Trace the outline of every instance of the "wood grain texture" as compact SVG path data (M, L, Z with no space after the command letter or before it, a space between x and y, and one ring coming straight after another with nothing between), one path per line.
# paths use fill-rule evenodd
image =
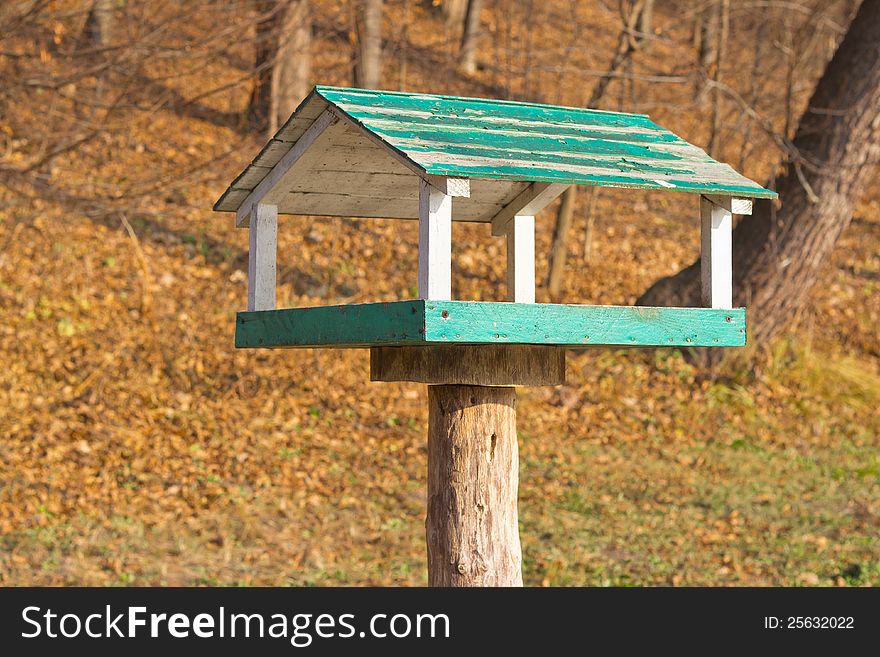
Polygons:
M251 217L249 221L248 284L248 311L274 310L276 304L276 276L277 238L277 206L259 204L252 207Z
M516 389L499 387L438 385L428 387L429 417L428 440L428 508L426 522L429 585L443 587L499 586L504 587L522 586L521 558L517 506L519 467L515 409Z
M371 347L371 381L406 381L433 384L449 384L499 386L548 386L565 384L565 351L562 347L543 345L449 345L398 347Z
M453 197L470 198L470 181L466 178L457 178L427 174L421 177L428 183L443 193Z
M425 318L423 300L403 302L377 303L285 309L268 312L237 313L235 346L239 348L278 347L309 347L332 346L362 347L386 344L393 345L415 344L424 342Z
M237 348L270 347L335 347L402 346L428 344L544 344L578 347L593 345L641 346L743 346L746 341L746 309L626 307L622 306L586 306L555 304L524 304L485 302L411 300L404 301L238 313L235 342Z
M727 210L733 214L740 215L751 215L753 210L753 201L749 198L738 198L726 196L712 195L705 195L706 198L714 204L719 206Z
M288 147L285 142L278 142L283 148L284 154L279 157L277 162L273 162L260 181L253 189L237 210L236 225L240 227L246 226L250 217L251 209L262 201L265 197L281 179L287 171L293 167L315 141L319 139L324 132L338 120L330 111L326 111L317 118L297 141ZM239 178L239 182L247 176L246 171ZM263 165L259 169L267 169Z
M263 202L277 205L281 214L313 216L331 216L418 219L418 176L387 148L377 145L366 137L362 128L352 126L348 119L344 118L327 128L265 194ZM456 199L456 211L453 219L457 221L486 221L497 213L526 183L480 179L472 187L468 179L452 178L422 174L441 191L446 188Z
M237 211L242 203L240 191L250 192L303 136L324 108L363 133L362 147L383 150L393 163L417 176L537 182L667 190L742 198L773 198L777 195L741 175L729 166L711 159L705 152L651 121L648 116L509 101L318 86L246 171L238 177L215 205L217 211ZM386 159L376 161L376 171L385 171ZM354 193L355 189L337 189L343 193ZM337 210L327 209L323 214L336 214Z

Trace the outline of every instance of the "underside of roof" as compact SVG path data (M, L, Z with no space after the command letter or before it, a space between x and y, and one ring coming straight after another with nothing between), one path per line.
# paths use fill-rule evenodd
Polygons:
M454 207L455 220L488 221L533 182L653 189L753 198L776 198L775 193L738 174L734 169L709 157L704 151L652 122L647 116L517 102L318 86L215 204L214 210L234 212L253 199L254 191L262 182L260 202L276 204L281 214L363 217L418 218L418 178L420 174L470 179L470 198L457 198ZM290 168L274 177L269 174L324 114L330 112L333 120L307 146Z

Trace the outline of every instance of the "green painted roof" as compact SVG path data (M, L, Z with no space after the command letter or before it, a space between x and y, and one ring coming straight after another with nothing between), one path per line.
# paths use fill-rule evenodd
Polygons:
M773 199L778 195L741 175L730 166L712 159L703 151L650 120L646 115L500 100L317 86L251 165L235 180L214 209L234 211L323 109L331 106L429 174L526 182L537 181L631 188L640 188Z

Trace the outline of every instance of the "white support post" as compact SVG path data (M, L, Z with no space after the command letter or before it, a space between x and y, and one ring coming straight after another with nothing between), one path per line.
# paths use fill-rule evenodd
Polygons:
M418 292L421 299L451 300L451 265L452 197L442 192L432 185L421 179L419 183L419 242L418 265Z
M716 204L702 195L700 201L701 225L701 266L702 302L705 307L720 308L732 308L732 213L729 209Z
M530 215L516 215L507 225L507 293L509 301L519 303L535 303L535 217Z
M277 241L277 206L272 205L256 204L252 209L249 224L248 296L248 311L276 309L276 263Z

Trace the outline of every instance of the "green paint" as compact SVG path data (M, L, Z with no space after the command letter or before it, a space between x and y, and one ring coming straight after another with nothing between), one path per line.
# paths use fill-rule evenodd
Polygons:
M355 121L381 138L388 146L432 174L525 181L543 181L602 186L673 190L694 193L732 194L760 198L776 198L776 194L743 177L727 165L714 160L704 152L641 115L506 101L335 88L318 86L315 91ZM598 157L620 155L619 159ZM437 155L446 157L437 162Z
M317 86L268 145L214 206L216 211L237 211L249 192L294 143L286 140L293 134L301 134L328 103L383 142L389 148L429 174L529 182L537 181L598 186L651 189L758 198L777 198L777 194L744 177L729 166L711 159L705 152L651 121L646 115L498 100Z
M363 347L374 345L483 344L501 343L522 344L654 346L743 346L746 338L745 309L673 308L651 308L639 307L412 300L392 302L238 313L235 343L238 348L267 347Z
M407 153L425 168L436 166L435 163L426 162L419 157L418 153L450 153L472 158L492 158L509 163L517 162L521 166L541 167L543 162L552 165L568 164L578 167L595 168L599 169L608 168L629 171L638 167L642 170L663 174L668 172L686 175L694 175L694 170L686 168L678 168L662 162L652 163L630 160L623 157L607 157L603 158L575 156L564 154L517 150L509 150L471 146L429 144L423 145L411 145L407 139L404 145ZM557 171L553 166L548 166L549 171ZM469 169L480 165L467 164ZM513 168L513 164L506 164L506 168Z
M510 149L547 154L552 161L558 154L567 154L571 156L608 155L622 155L655 159L674 160L685 159L678 153L665 151L642 144L567 136L550 136L522 131L505 131L477 130L469 132L453 132L441 127L434 127L416 130L380 128L374 130L379 136L393 141L404 150L411 151L410 144L415 146L425 143L435 146L432 150L447 152L447 146L467 146L485 149L494 157L504 157L503 152Z
M423 339L424 329L424 301L409 301L298 308L267 311L241 312L237 313L235 347L319 346L366 346L374 344L404 344L415 343Z
M486 113L520 120L629 127L634 126L653 128L657 126L645 114L634 114L503 100L367 90L339 88L319 85L315 88L319 95L341 107L348 105L414 111L424 111L436 116L454 116L465 117Z
M482 177L500 179L566 183L625 188L638 188L710 194L714 193L759 198L776 198L776 193L750 184L720 186L714 183L665 178L647 179L616 175L613 169L606 174L573 174L572 172L525 166L501 166L495 167L470 165L464 166L442 163L436 163L426 167L427 172L431 174L453 176ZM742 178L744 182L749 183L748 179ZM657 181L662 180L665 185Z
M684 140L670 132L636 128L613 131L600 125L541 123L534 126L527 126L521 122L507 121L494 121L491 116L484 115L465 117L443 117L443 126L451 131L457 130L466 131L480 130L489 131L499 131L528 128L534 132L550 136L567 137L585 137L595 139L637 143L669 143L688 144ZM414 131L424 128L436 128L436 119L432 116L397 114L390 117L388 113L356 110L348 108L346 113L366 125L375 126L378 132L388 127L408 126Z
M662 153L656 158L652 148L618 142L604 142L596 140L589 145L574 151L560 144L547 143L539 145L542 140L530 138L522 139L522 143L505 147L478 143L467 143L457 144L410 138L402 138L397 141L398 146L416 160L420 160L419 153L434 153L460 155L466 158L483 158L502 163L513 161L548 163L551 169L558 169L560 165L573 165L577 167L606 167L623 158L643 158L648 166L658 165L663 166L675 165L681 161L688 162L676 154Z

